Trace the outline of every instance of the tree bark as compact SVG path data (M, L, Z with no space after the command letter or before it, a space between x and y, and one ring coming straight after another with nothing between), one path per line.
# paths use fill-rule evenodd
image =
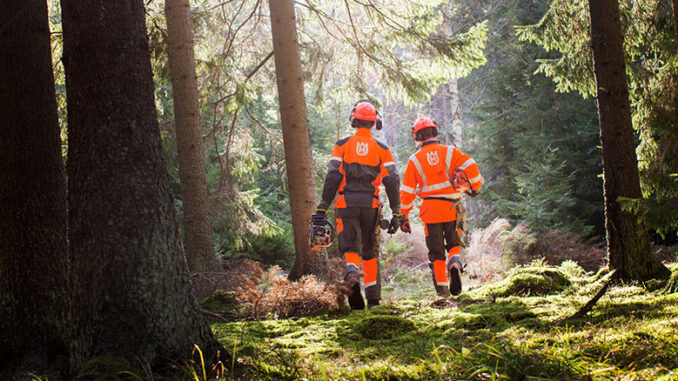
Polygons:
M676 40L678 43L678 0L672 0L672 9L674 25L674 32L676 36Z
M296 257L289 275L290 279L297 279L306 274L313 274L323 279L328 269L328 261L325 251L313 252L309 251L308 232L308 224L317 202L314 174L303 85L303 78L298 50L294 4L292 0L269 0L279 103L284 146Z
M60 356L65 359L69 304L67 273L68 259L66 235L66 183L63 166L51 56L50 38L46 2L38 0L28 0L19 2L4 2L0 16L0 347L0 364L8 365L12 356L20 362L23 357L30 356L32 361L50 361Z
M166 364L172 359L189 359L195 343L210 355L219 347L200 311L193 294L183 250L157 121L143 0L108 1L104 0L61 0L64 37L64 58L68 101L69 155L67 164L69 200L69 239L71 247L71 269L74 299L73 318L74 336L70 352L71 367L77 368L91 357L114 355L153 365Z
M202 143L193 39L190 19L191 15L189 0L165 0L165 12L167 23L167 40L175 115L175 123L177 138L179 170L183 216L185 250L189 271L217 271L218 261L215 254L211 228L208 214L206 177Z
M456 147L461 149L463 142L463 127L461 117L461 109L460 94L458 88L458 78L455 76L449 80L449 94L452 116L452 144Z
M634 214L622 210L618 201L619 197L632 198L642 198L630 110L619 9L617 0L589 0L591 20L591 40L596 81L601 143L603 152L605 209L606 223L606 235L610 265L622 279L646 279L658 276L665 276L668 271L652 253L646 231Z

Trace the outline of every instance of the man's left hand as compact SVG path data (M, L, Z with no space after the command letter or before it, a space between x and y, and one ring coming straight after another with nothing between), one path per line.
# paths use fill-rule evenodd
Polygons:
M400 228L403 232L407 233L411 233L411 228L409 219L407 215L402 215L400 218Z
M318 208L311 218L313 225L320 226L325 226L328 222L326 214L326 210Z

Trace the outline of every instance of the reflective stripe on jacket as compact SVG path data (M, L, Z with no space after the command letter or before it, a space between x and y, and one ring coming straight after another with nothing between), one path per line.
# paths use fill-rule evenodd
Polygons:
M441 145L436 140L423 143L421 149L410 157L400 190L401 206L401 212L406 215L411 211L413 202L417 196L423 199L420 211L421 220L425 223L436 223L452 221L456 219L456 208L451 208L454 202L463 196L453 187L451 182L457 169L464 171L468 177L472 191L478 191L482 185L482 179L476 162L469 156L452 146Z
M400 181L392 155L387 146L373 138L369 128L358 128L353 136L337 141L334 147L322 193L322 199L318 207L326 210L338 192L338 196L335 202L335 208L358 207L378 207L379 185L384 184L391 208L397 212L400 208L399 189Z

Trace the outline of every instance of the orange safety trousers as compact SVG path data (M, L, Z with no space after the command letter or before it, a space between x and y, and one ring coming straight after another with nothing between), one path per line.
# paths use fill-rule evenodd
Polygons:
M450 266L457 266L461 271L460 264L461 247L462 243L460 236L462 231L456 229L456 221L449 222L425 224L426 244L429 251L429 265L432 271L433 282L435 286L447 286L449 281L447 273Z
M344 273L344 279L351 273L359 273L362 265L363 278L365 289L365 295L368 301L380 301L381 293L378 284L378 251L376 247L376 227L379 209L363 207L336 208L336 220L339 250L343 254L346 266Z

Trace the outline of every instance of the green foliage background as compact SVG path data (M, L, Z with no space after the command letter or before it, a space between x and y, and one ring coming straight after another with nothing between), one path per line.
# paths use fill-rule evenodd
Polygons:
M352 133L348 120L350 106L359 98L373 99L384 117L385 129L374 135L391 147L401 173L416 147L408 131L419 116L432 116L440 122L443 140L451 136L451 78L458 78L459 118L464 128L464 140L460 148L478 161L485 181L484 191L469 206L474 227L483 227L499 216L518 223L526 220L534 231L558 230L591 236L604 236L601 157L588 37L588 15L585 1L511 0L341 1L303 0L296 3L298 36L305 81L309 125L318 193L322 185L333 142ZM192 2L193 25L212 224L217 251L223 259L248 258L288 267L294 256L282 144L267 3L260 0L233 2L198 0ZM676 45L670 3L666 0L622 1L631 94L645 200L625 200L626 206L643 216L647 225L661 234L673 234L678 226L678 159L677 128L678 81ZM182 206L178 174L171 91L165 43L165 22L162 2L147 3L147 23L156 89L156 103L179 217ZM54 65L64 151L67 156L66 105L58 2L49 0Z
M671 2L664 0L640 0L631 2L620 1L622 26L625 39L626 58L633 123L639 142L637 149L643 194L644 198L639 200L624 200L628 209L635 210L643 219L645 224L663 235L670 234L675 235L678 227L678 183L675 176L678 166L678 147L675 142L677 137L678 105L677 81L678 77L678 47L673 19ZM519 28L520 40L534 42L548 50L559 53L554 57L543 56L539 61L538 71L545 74L556 82L558 91L577 91L585 97L595 95L595 83L588 31L590 23L587 2L583 0L571 1L556 0L552 2L542 19L534 25Z

